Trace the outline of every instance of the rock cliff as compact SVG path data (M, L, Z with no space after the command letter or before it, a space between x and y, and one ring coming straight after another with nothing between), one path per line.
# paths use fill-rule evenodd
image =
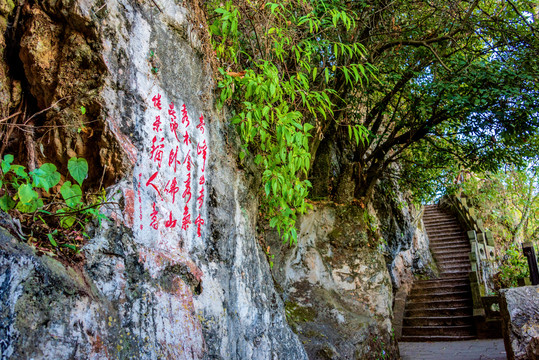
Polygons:
M362 203L342 204L321 201L314 204L312 210L300 220L297 246L291 247L281 242L275 233L267 237L267 243L274 262L273 274L284 299L287 316L290 324L303 343L310 359L364 359L399 358L398 350L392 323L394 295L397 289L409 287L415 274L427 271L431 260L426 235L422 230L420 216L396 191L395 183L384 183L378 187L377 198L366 206Z
M22 359L158 359L261 359L306 358L305 350L287 324L282 301L275 291L267 262L255 239L257 203L253 187L254 175L237 168L234 135L229 129L224 115L214 111L211 73L193 8L188 9L174 1L89 1L49 1L20 5L2 1L3 20L13 23L18 16L19 31L3 41L13 41L7 49L18 50L18 59L1 65L13 68L12 79L23 73L32 99L39 109L48 109L37 125L55 125L52 132L35 134L47 157L41 160L55 162L61 167L73 155L86 158L90 164L89 180L109 185L109 197L120 205L107 211L112 223L103 226L83 249L86 260L80 268L74 269L46 256L37 256L35 250L3 233L1 241L1 358ZM6 76L2 83L4 112L13 106L16 82ZM80 106L88 110L82 116Z
M399 355L391 333L393 291L411 281L412 273L425 267L429 260L418 216L402 198L395 203L395 194L380 188L373 205L320 203L300 221L298 247L282 246L277 236L260 237L257 193L260 175L253 168L237 166L237 133L227 122L227 113L215 111L211 62L202 13L196 2L114 0L75 0L28 2L0 1L0 43L4 60L0 64L0 110L3 119L14 115L27 127L26 146L18 145L14 132L6 127L0 153L19 148L18 160L25 163L53 162L65 174L69 157L85 157L90 165L88 184L107 186L107 198L115 204L104 211L110 220L90 230L91 238L82 249L84 260L75 266L42 254L0 227L0 359L301 359L332 358L360 359ZM272 271L268 262L267 244L276 256ZM8 220L1 227L10 228Z

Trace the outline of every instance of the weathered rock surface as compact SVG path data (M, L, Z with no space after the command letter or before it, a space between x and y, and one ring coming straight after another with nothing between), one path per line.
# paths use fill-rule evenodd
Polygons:
M291 248L274 238L270 242L271 253L275 254L273 274L282 289L289 321L305 346L310 359L378 359L384 355L390 358L398 358L398 350L391 334L392 302L393 298L391 280L384 258L384 248L373 235L366 218L366 211L357 206L344 206L332 204L319 204L309 213L301 218L298 236L298 246Z
M224 116L214 111L211 75L202 43L196 34L201 24L194 21L192 11L171 0L159 1L159 9L153 2L125 1L51 1L35 2L23 10L20 58L32 93L40 108L46 108L63 98L40 122L62 125L38 140L55 151L52 160L60 165L72 155L85 156L90 162L90 181L98 182L103 174L105 184L116 184L109 189L109 198L120 206L106 210L112 222L104 225L82 250L86 260L82 267L74 269L46 256L38 256L26 245L18 244L3 231L0 244L0 339L1 358L20 359L307 359L303 346L287 324L282 300L275 291L268 263L255 238L255 226L257 218L256 177L246 169L238 169L234 130L229 132Z
M386 258L394 289L398 290L402 288L407 293L416 275L433 276L433 260L429 248L429 242L422 219L423 213L421 209L417 209L399 190L398 186L394 181L380 181L376 188L376 195L373 200L374 213L377 221L377 225L386 244Z
M267 237L270 253L274 258L273 275L281 290L285 301L288 320L303 343L310 359L369 359L388 358L395 359L399 357L393 330L394 320L393 306L395 293L404 298L399 315L403 315L405 297L416 275L429 274L432 260L421 218L422 214L399 193L397 184L389 181L379 183L374 199L366 205L360 201L354 201L346 205L329 202L317 202L312 212L299 218L298 247L290 247L279 240L275 235ZM328 157L317 162L319 168L315 172L322 181L327 178L328 169L336 166L329 158L336 158L337 149L325 149L323 141L317 155ZM324 198L329 194L323 185L313 191Z
M534 360L539 359L539 286L527 286L515 288L505 289L500 290L501 301L500 302L500 307L503 323L503 332L505 347L508 359L527 360Z
M364 206L364 202L371 205L362 222L370 223L372 228L376 228L378 235L384 239L386 256L385 258L395 291L402 288L404 294L408 291L415 275L432 276L432 259L429 249L429 243L422 221L422 211L412 204L400 190L396 181L384 179L376 184L374 196L368 200L359 198L359 203L355 201L355 206ZM315 200L332 199L341 204L354 204L354 196L361 192L358 186L358 179L355 178L359 172L350 161L353 157L353 149L340 146L339 138L342 134L335 133L334 135L321 141L317 149L310 178L313 184L311 198ZM397 173L401 170L396 165L392 165L392 170Z

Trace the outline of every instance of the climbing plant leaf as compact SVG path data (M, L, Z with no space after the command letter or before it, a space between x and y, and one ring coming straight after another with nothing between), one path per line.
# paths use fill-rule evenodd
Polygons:
M72 176L81 186L88 173L88 164L86 160L87 159L72 157L68 162L68 170L71 176Z
M48 192L50 188L56 186L59 182L61 178L60 173L56 171L56 166L50 163L45 163L38 169L34 170L31 174L33 177L33 185L36 187L40 187L44 189L44 190Z
M61 186L60 192L65 201L67 206L71 208L75 208L81 203L82 197L82 191L79 185L76 184L72 185L71 181L67 181Z

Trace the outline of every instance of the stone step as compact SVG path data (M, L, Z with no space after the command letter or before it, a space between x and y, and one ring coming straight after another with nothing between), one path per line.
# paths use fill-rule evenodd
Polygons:
M449 235L441 234L439 235L429 236L429 242L430 244L451 243L463 243L470 244L470 243L467 237L462 235Z
M471 267L470 262L466 262L462 263L438 263L440 271L442 272L451 271L471 271Z
M449 254L450 255L444 254L436 254L435 257L438 263L455 262L463 261L470 262L469 257L469 251L468 253L454 254L453 255Z
M428 220L434 218L438 217L442 217L444 216L450 218L455 218L450 213L440 212L436 212L430 211L432 212L425 212L423 215L424 218Z
M431 230L427 229L426 228L429 239L430 239L449 236L458 236L459 238L463 238L467 239L467 237L465 233L463 233L461 229L453 227L444 227L446 228L429 229Z
M432 252L432 254L438 264L452 263L459 262L470 262L469 259L469 251L463 251L459 252L457 251L454 253L449 253L444 250L444 252L442 253ZM468 257L468 259L465 258Z
M424 209L424 214L430 214L428 215L437 214L447 214L447 212L442 209L438 207L429 207Z
M411 294L407 297L407 301L412 302L422 302L446 300L469 300L471 297L471 293L469 290L459 291L449 291L452 289L445 289L445 292L433 292L420 294L414 293L416 294Z
M428 224L425 228L429 237L445 233L462 232L464 231L455 223L456 224L439 224L428 226Z
M438 261L438 265L441 266L461 264L463 265L466 264L470 265L470 261L468 255L463 255L465 256L457 257L448 257L444 258L440 261Z
M423 222L429 238L431 252L437 263L440 273L438 279L422 280L415 282L406 302L401 341L438 341L469 340L475 338L471 292L469 281L469 273L471 269L469 258L471 248L466 233L454 216L433 205L425 207Z
M438 234L432 235L429 234L429 241L430 243L435 242L449 242L460 241L465 242L469 244L469 240L468 239L465 235L461 234L452 235L447 233L448 232L443 232Z
M441 268L440 273L440 277L443 278L452 278L456 276L463 276L468 277L471 270L453 271L452 270L450 271L442 270Z
M438 317L432 316L426 317L407 317L403 318L403 326L448 326L471 325L473 324L473 315L464 315L462 316L444 316Z
M459 240L443 241L439 241L435 240L430 242L430 249L433 250L445 250L445 248L450 247L448 248L455 247L467 247L468 251L472 248L471 247L468 241Z
M431 254L439 261L450 261L454 259L462 261L462 260L467 259L469 260L469 253L471 252L469 248L468 249L456 247L451 248L441 249L431 250Z
M473 313L473 309L471 305L470 306L450 307L433 309L431 308L424 308L406 309L404 316L407 317L443 317L450 316L448 317L463 316L471 316Z
M464 284L469 285L469 278L466 276L457 277L452 279L449 278L439 279L419 280L414 283L414 288L423 288L437 286L448 286L459 285Z
M468 264L469 267L471 267L470 262L469 260L464 260L464 258L461 258L457 260L454 260L457 258L453 257L444 256L446 257L441 257L434 255L436 256L434 256L437 262L438 266L438 268L441 268L445 266L450 266L459 264L461 265Z
M440 219L436 220L426 220L428 221L423 220L423 223L427 229L428 230L430 229L434 230L441 227L451 227L457 229L461 229L460 224L457 220L453 219Z
M439 236L448 236L463 237L467 239L467 236L465 232L459 229L450 229L446 230L442 229L443 230L433 230L429 232L429 240L431 240Z
M445 250L440 250L438 251L434 254L437 259L442 258L445 256L455 257L461 255L468 255L471 251L469 250L466 252L459 249L453 250L455 249L449 249L447 250L443 249Z
M440 214L435 214L423 215L423 223L432 223L438 221L445 221L449 220L458 222L457 218L449 214L442 213Z
M462 284L450 285L439 285L424 287L416 287L415 284L410 293L410 295L415 294L419 295L424 294L436 294L445 293L450 290L457 291L470 291L470 284L462 282Z
M423 222L426 223L424 222L430 223L438 221L445 221L447 220L458 221L455 217L449 214L441 213L437 213L439 214L424 214L423 217Z
M431 243L430 249L435 252L447 250L460 250L464 252L470 252L471 248L469 244L467 243L444 243L446 244L442 244L438 245L439 244L433 245Z
M435 213L448 214L448 212L443 209L439 207L429 207L431 208L426 208L424 209L424 213L427 212L430 214Z
M428 232L430 242L436 241L453 240L458 240L465 241L469 243L469 241L466 235L461 232L457 231L449 230L442 230L438 232Z
M399 341L400 342L420 342L453 341L460 341L473 340L477 337L472 335L462 336L411 336L403 335Z
M468 276L468 274L471 270L471 267L468 263L467 265L463 265L459 267L449 267L439 266L438 268L440 272L440 275L445 275L441 277L443 278L448 278L447 274L454 273L456 272L462 275Z
M473 325L469 324L468 325L446 326L403 326L402 331L403 335L410 336L423 336L427 335L432 336L472 336L475 334Z
M471 297L466 299L448 300L435 300L407 301L406 308L411 310L418 309L439 309L459 307L467 307L472 306L472 301Z

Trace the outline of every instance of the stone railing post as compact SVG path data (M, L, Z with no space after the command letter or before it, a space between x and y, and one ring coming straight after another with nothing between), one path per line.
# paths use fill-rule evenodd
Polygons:
M536 256L534 248L532 242L527 242L522 244L523 252L527 259L530 272L530 278L532 285L539 285L539 274Z

